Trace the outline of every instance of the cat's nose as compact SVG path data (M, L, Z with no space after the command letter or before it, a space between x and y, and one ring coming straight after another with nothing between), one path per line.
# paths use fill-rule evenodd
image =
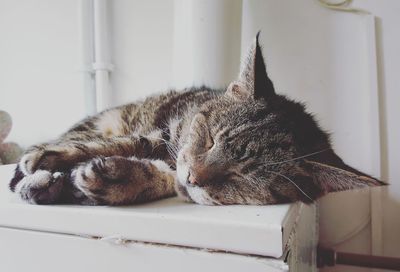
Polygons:
M201 185L200 184L197 179L198 178L195 178L191 173L188 178L187 183L190 185L197 186Z

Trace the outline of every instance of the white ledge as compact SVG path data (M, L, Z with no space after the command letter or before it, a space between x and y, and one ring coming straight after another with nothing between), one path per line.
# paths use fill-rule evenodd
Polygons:
M6 227L67 234L102 237L115 236L130 240L167 244L226 251L244 254L253 254L278 258L282 256L292 228L295 224L304 205L238 206L203 206L195 204L186 203L176 197L146 204L122 207L61 205L31 205L23 202L8 189L8 183L12 176L15 165L0 166L0 227Z

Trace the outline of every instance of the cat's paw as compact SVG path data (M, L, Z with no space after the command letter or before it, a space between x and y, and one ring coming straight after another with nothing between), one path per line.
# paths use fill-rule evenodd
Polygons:
M26 201L33 204L48 204L55 203L59 198L61 194L64 183L64 174L58 172L54 173L44 170L37 170L34 174L25 176L15 187L15 192L20 195L21 198Z
M127 158L116 156L111 157L100 157L93 159L87 163L81 165L72 172L71 177L73 184L88 197L94 200L99 204L108 203L113 203L113 201L117 201L118 195L116 188L117 187L129 181L130 166L131 162Z
M26 175L30 175L34 173L38 170L46 170L51 172L62 171L67 169L70 165L72 154L71 148L67 146L61 146L53 145L55 146L50 146L35 148L29 151L23 155L19 163L19 169Z
M43 154L43 151L38 149L34 149L24 154L20 160L19 164L18 162L18 167L21 172L26 176L33 174L37 167L39 161Z

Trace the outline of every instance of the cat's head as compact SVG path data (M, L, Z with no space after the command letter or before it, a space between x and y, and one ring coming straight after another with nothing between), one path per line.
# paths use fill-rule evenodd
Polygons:
M238 79L230 84L225 94L205 104L192 120L189 134L178 155L177 163L178 189L180 194L199 204L269 204L299 201L310 202L329 192L338 191L374 185L381 185L380 182L349 167L333 152L327 134L321 130L311 115L306 112L303 105L275 93L273 83L268 77L257 34L256 39L242 65Z

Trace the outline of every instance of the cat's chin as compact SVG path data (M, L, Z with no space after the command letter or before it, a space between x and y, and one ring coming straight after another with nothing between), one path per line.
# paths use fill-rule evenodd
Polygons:
M210 196L203 188L191 186L184 186L180 184L176 184L176 191L179 197L180 197L184 199L189 202L192 202L203 205L222 205L222 204L215 200L210 197Z
M192 201L198 204L205 205L222 205L219 202L211 198L209 194L202 188L193 186L189 186L185 188L189 196Z

